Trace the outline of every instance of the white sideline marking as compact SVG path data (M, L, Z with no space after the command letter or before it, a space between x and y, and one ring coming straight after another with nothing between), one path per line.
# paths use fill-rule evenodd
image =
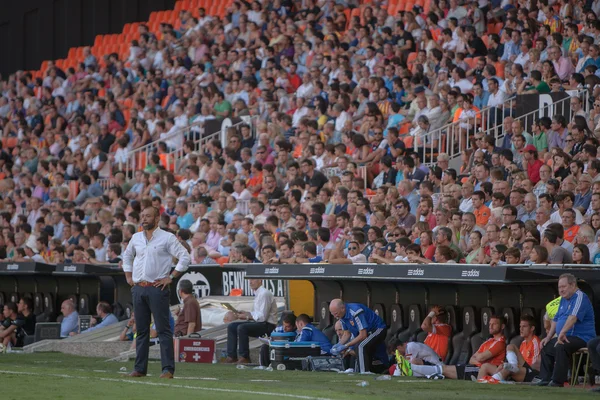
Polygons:
M422 379L424 380L396 380L396 382L401 383L418 383L435 382L432 380ZM362 380L333 380L330 382L335 383L358 383L364 381Z
M64 361L58 360L51 360L47 361L34 361L34 363L42 364L51 363L61 363Z
M300 399L307 400L333 400L328 398L313 397L309 396L280 393L258 391L244 390L230 389L194 386L152 382L138 380L107 378L97 378L97 380L103 381L135 384L152 386L177 388L206 391L249 394ZM61 374L53 374L37 373L21 371L16 371L0 370L0 373L5 374L19 375L40 376L55 377L71 379L83 379L88 380L95 378L89 377L76 376Z
M248 380L251 382L282 382L279 380L266 380L257 379L253 380Z
M218 378L208 377L181 377L175 376L174 379L187 380L199 380L212 381L216 381L220 380Z

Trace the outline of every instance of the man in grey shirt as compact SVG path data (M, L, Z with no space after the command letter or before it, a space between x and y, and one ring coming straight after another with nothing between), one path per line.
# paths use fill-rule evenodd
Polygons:
M542 239L542 244L548 251L550 264L560 264L571 263L572 259L571 254L565 249L557 244L558 239L558 235L554 231L550 229L545 229Z

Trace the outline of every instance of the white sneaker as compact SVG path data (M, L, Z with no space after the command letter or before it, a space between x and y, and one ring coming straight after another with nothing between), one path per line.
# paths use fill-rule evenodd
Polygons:
M435 374L427 375L426 376L427 379L436 380L441 380L445 379L444 375L443 375L439 373L433 373Z
M512 373L517 373L519 372L519 368L517 365L506 362L503 364L503 368L508 371Z

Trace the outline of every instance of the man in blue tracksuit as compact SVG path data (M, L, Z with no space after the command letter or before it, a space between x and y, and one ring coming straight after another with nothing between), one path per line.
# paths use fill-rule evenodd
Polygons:
M332 315L341 321L346 332L338 344L334 346L336 352L342 351L349 347L357 345L356 349L358 368L358 372L363 373L370 372L372 357L379 343L384 342L387 331L387 327L384 321L374 312L365 305L358 303L345 303L340 299L335 299L331 301L329 308ZM351 334L355 337L351 339Z
M309 316L305 314L300 314L296 319L296 326L298 334L295 340L297 342L318 342L321 350L321 354L329 354L332 347L332 345L330 341L325 334L320 331L320 330L310 323L311 321Z

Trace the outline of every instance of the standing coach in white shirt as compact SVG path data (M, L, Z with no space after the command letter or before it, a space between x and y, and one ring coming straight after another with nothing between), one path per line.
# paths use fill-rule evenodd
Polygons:
M225 318L226 322L234 319L241 320L228 324L227 347L228 356L225 362L230 363L246 364L250 363L249 352L249 337L259 337L263 335L269 335L275 328L277 313L277 308L276 301L273 294L262 285L262 280L258 279L249 279L249 284L254 293L255 297L252 312L228 313ZM238 352L238 344L240 359L237 358Z
M174 364L173 333L170 326L169 317L170 293L169 286L172 281L183 274L187 269L190 262L190 255L174 235L159 228L160 212L154 207L146 207L141 214L142 232L134 233L123 255L123 268L127 281L132 287L133 304L137 329L136 350L136 358L134 370L129 376L136 377L144 377L147 372L151 318L153 314L160 342L161 351L162 373L159 378L173 379ZM175 270L171 271L174 257L178 260Z

